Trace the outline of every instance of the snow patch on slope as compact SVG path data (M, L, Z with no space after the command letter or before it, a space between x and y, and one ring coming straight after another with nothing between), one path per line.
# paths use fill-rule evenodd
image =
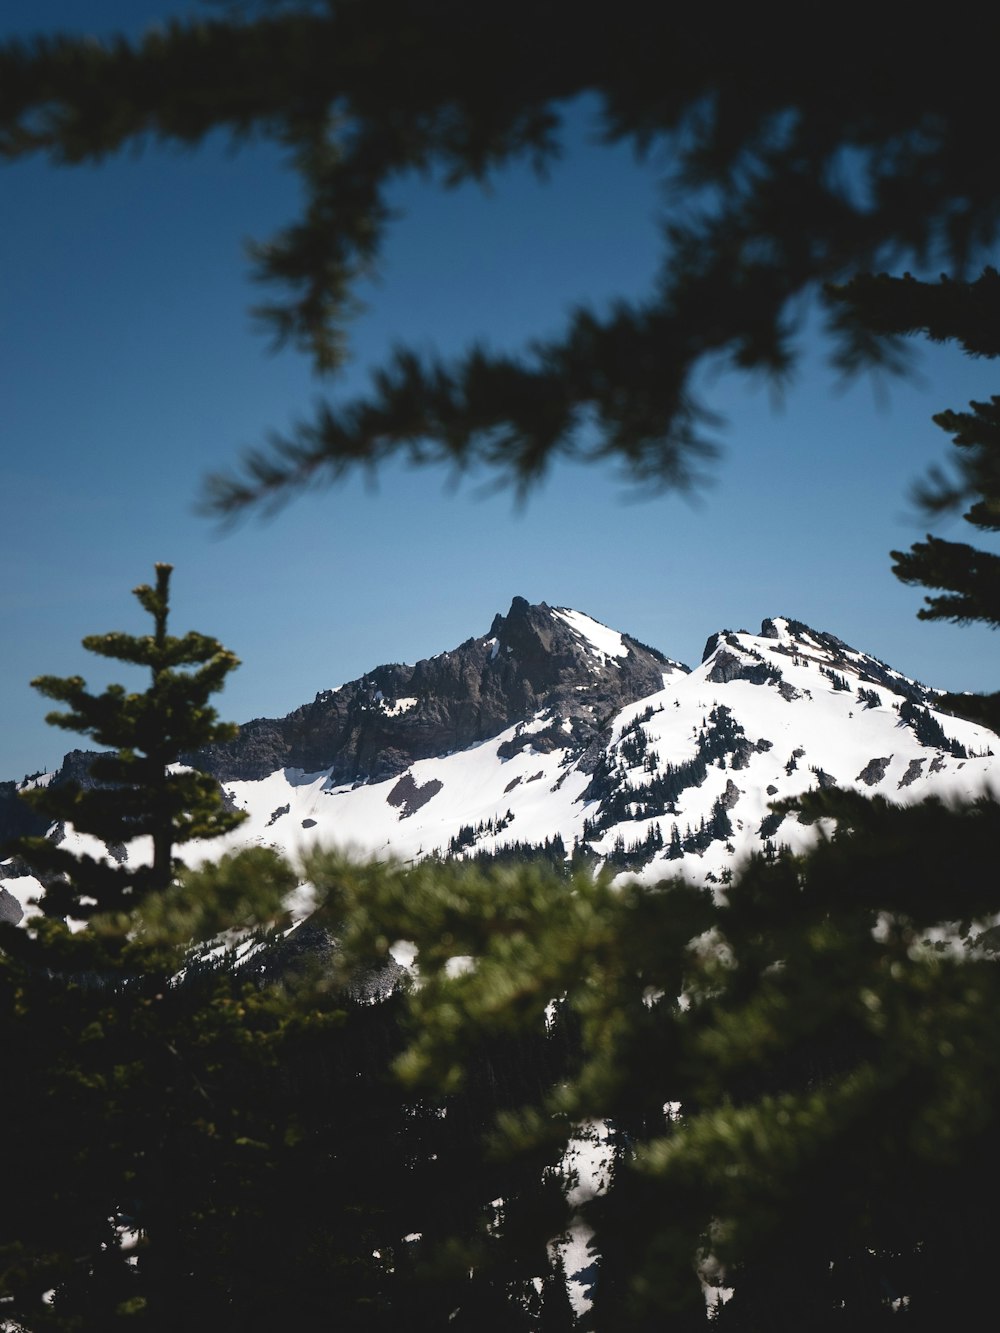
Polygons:
M381 700L383 708L383 712L388 716L397 716L412 709L417 705L418 701L416 697L404 697L398 699L391 705Z
M627 657L629 650L620 633L602 624L580 612L566 608L556 608L552 614L562 620L581 638L586 642L592 654L604 665L611 659Z

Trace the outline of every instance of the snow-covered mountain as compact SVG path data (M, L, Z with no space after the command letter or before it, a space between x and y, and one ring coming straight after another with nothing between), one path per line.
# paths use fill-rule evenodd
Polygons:
M228 837L187 853L190 860L254 842L294 853L318 842L380 857L543 856L559 863L576 855L649 880L680 872L699 882L724 883L742 859L781 845L806 847L815 831L769 809L772 802L833 783L906 804L933 794L946 799L972 799L1000 778L998 737L977 725L935 712L935 692L828 634L784 618L765 619L759 634L723 631L709 637L701 666L688 668L579 612L515 599L507 615L494 618L489 633L416 665L384 665L280 719L258 719L243 726L235 742L191 758L214 775L249 819ZM38 886L14 875L5 887L21 900ZM85 766L86 756L77 751L66 763L75 773Z

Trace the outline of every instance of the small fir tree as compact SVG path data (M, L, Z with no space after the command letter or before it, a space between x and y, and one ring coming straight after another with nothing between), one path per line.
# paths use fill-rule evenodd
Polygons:
M111 847L148 837L152 844L149 864L133 866L79 854L44 837L22 837L9 846L46 885L41 907L48 916L88 919L96 914L135 906L151 893L168 888L176 871L174 848L193 839L217 837L237 826L246 815L226 808L218 783L210 776L177 766L187 752L234 737L236 726L221 722L208 702L239 662L217 639L191 630L181 638L168 634L170 564L156 564L156 586L142 585L133 592L153 621L153 633L143 636L114 632L83 638L86 650L150 671L150 685L143 693L128 693L123 685L112 684L99 694L89 693L82 677L42 676L31 682L41 693L69 707L49 714L48 723L85 734L114 751L97 756L89 768L92 782L64 781L24 792L24 799L46 817L95 837Z

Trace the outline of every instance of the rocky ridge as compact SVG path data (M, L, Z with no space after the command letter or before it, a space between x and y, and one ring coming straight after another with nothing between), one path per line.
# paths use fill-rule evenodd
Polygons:
M583 749L620 708L662 687L663 675L688 669L625 635L616 635L577 613L515 597L506 616L497 613L486 635L469 639L454 649L414 664L385 664L336 689L319 692L312 702L279 719L256 719L241 726L238 738L228 745L209 748L190 757L190 762L225 782L260 779L280 768L294 767L310 773L329 769L335 782L377 782L403 774L416 761L468 748L544 711L551 715L550 743L565 743L567 723L575 745ZM543 736L533 737L536 748L546 744ZM605 642L615 651L603 651L598 643Z

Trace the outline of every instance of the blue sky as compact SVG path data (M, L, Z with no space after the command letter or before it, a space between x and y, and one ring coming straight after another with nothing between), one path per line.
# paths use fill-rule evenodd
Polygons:
M996 642L985 629L921 624L914 617L923 595L892 578L888 551L918 540L925 528L907 500L911 484L951 447L930 414L998 391L996 369L947 348L921 352L919 380L891 382L882 403L869 380L839 391L816 338L809 338L799 375L779 406L766 386L722 374L705 386L712 406L725 414L724 455L697 504L673 495L634 500L612 467L560 467L521 509L508 492L483 497L480 477L453 488L442 472L389 468L372 490L359 481L299 498L268 522L252 520L224 536L194 512L202 478L308 409L320 392L351 395L395 341L456 352L476 337L503 348L556 330L570 305L640 295L657 268L659 195L655 170L593 143L587 107L570 109L571 151L546 185L519 169L498 179L489 194L475 187L448 193L419 180L400 182L380 282L363 293L368 309L354 327L354 359L340 386L322 386L293 351L270 356L247 311L262 293L251 284L242 242L266 236L294 217L299 191L275 150L261 145L234 155L220 139L193 153L148 148L93 168L54 168L38 160L3 167L0 281L0 469L5 577L0 584L0 779L55 764L75 738L44 726L45 702L27 684L35 674L82 674L96 687L124 675L79 649L81 636L114 628L143 632L144 616L128 593L162 559L175 564L173 629L213 632L244 659L219 702L223 715L236 720L282 713L382 661L423 657L483 632L515 594L580 609L694 665L710 632L723 627L756 629L764 615L788 614L836 634L928 683L952 689L996 688ZM103 33L200 6L151 0L6 0L1 23L6 34L59 27ZM959 521L935 530L965 541Z

